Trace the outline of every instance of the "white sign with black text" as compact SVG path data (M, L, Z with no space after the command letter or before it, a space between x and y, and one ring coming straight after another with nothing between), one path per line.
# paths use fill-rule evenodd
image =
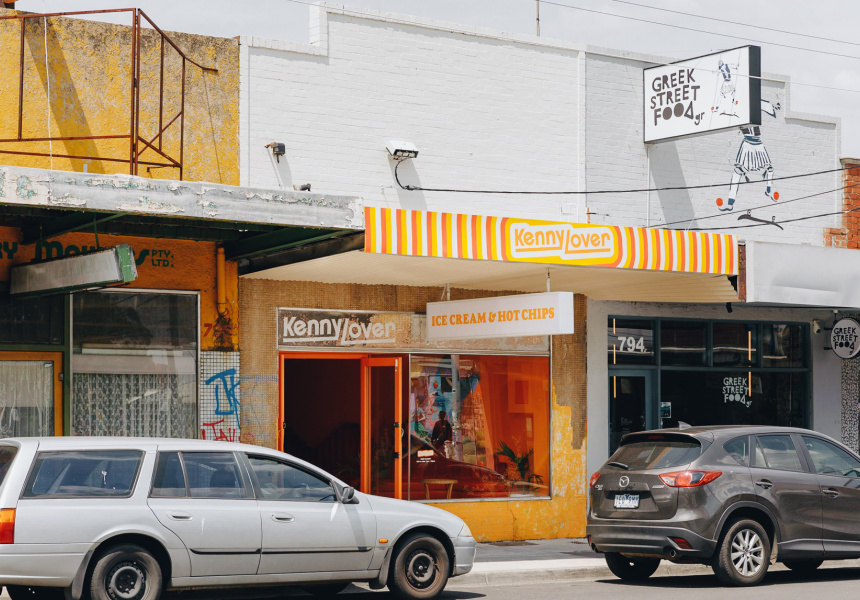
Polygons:
M555 335L574 333L573 292L548 292L541 293L433 303L427 303L427 338L433 340Z
M854 358L860 354L860 324L857 320L850 318L843 318L835 323L831 332L831 347L837 356L844 359L850 359Z
M733 127L761 124L761 86L760 47L747 46L644 70L644 139L646 143L692 135Z

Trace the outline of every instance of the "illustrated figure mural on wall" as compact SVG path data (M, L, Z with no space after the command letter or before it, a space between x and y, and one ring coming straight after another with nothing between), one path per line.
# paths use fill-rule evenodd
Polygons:
M735 201L739 191L742 177L746 182L750 182L750 173L761 173L761 179L767 182L765 194L774 201L778 201L779 193L772 189L772 183L774 170L770 156L762 140L761 127L755 124L739 128L744 136L735 159L734 168L727 201L717 197L716 203L720 211L733 211ZM761 111L774 118L781 107L779 102L773 103L767 100L761 100Z
M717 86L717 92L710 112L723 115L732 116L737 116L735 108L737 102L735 98L736 85L733 76L733 68L736 72L738 64L732 66L719 59L716 72L717 78L722 80Z

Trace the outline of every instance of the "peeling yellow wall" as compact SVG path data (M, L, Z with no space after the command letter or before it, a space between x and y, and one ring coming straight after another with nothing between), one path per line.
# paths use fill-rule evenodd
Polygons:
M32 18L25 21L24 49L23 138L86 136L125 135L130 133L131 87L132 13L121 13L129 27L70 18L47 18ZM185 110L184 179L239 185L239 56L237 40L178 33L167 33L187 56L202 65L218 69L217 73L205 72L187 62ZM94 156L101 160L85 160L0 154L0 164L74 171L98 173L129 173L128 163L106 161L108 157L128 160L131 143L128 139L53 142L0 143L0 150ZM0 20L0 135L0 140L18 137L20 23L18 19ZM153 29L142 29L140 135L149 141L157 135L159 119L160 36ZM181 61L176 51L165 45L163 125L167 124L181 109ZM180 133L178 120L165 134L161 150L179 159ZM178 168L161 168L150 171L142 164L137 175L161 179L179 179ZM142 161L165 162L154 152L148 149L140 156ZM0 16L20 14L0 7ZM158 24L158 14L152 14L153 20Z

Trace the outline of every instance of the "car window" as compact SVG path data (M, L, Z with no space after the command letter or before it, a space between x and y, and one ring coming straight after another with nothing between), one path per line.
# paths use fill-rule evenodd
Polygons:
M256 456L248 456L252 469L258 481L261 493L260 499L269 500L335 502L337 498L334 489L330 483L313 474L286 463L266 457Z
M167 453L159 453L151 491L151 497L186 497L187 493L183 469L178 452L171 452Z
M13 446L0 446L0 485L1 485L17 453L17 448Z
M731 456L740 464L746 466L749 455L749 436L742 436L726 442L723 447L726 452Z
M118 450L116 451L77 451L43 452L38 453L23 494L24 498L47 497L119 497L131 495L143 455L140 451Z
M669 468L689 464L701 454L701 444L693 438L683 439L672 439L659 435L651 435L645 440L628 443L620 447L609 461L625 464L630 471Z
M846 451L831 443L814 437L801 436L810 455L815 469L818 474L834 475L852 477L860 477L860 462Z
M780 470L797 471L803 470L799 457L790 435L766 435L757 437L756 464L754 466Z
M183 452L181 454L185 469L190 497L195 498L226 498L235 499L248 497L239 466L235 456L232 452Z

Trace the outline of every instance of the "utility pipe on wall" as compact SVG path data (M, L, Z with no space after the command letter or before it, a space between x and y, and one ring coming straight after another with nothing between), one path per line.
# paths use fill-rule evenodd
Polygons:
M225 252L223 247L218 247L216 257L216 274L217 310L218 314L224 316L227 311L226 288L226 273Z

